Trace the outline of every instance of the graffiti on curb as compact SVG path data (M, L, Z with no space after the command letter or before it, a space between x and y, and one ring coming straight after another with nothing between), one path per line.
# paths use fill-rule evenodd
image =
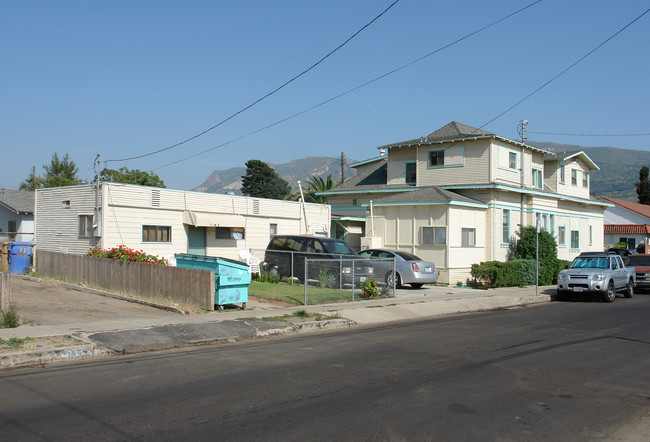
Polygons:
M62 359L77 359L89 357L92 357L93 353L92 349L88 347L79 347L67 349L62 351L60 355Z

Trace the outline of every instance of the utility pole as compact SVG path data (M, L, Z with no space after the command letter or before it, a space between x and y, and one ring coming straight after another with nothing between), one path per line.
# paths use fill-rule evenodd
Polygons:
M93 225L93 233L95 237L100 236L100 215L99 202L100 182L99 177L100 157L98 153L94 162L94 169L96 176L95 202Z
M344 152L341 152L341 178L340 183L344 182L345 178L345 159Z
M525 134L525 127L528 123L528 120L521 120L518 125L518 132L520 136L521 140L521 143L524 144L526 139Z

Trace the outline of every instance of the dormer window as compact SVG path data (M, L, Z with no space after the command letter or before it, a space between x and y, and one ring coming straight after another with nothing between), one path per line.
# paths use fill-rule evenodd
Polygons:
M577 171L578 173L577 169L571 169L571 183L573 186L577 186Z

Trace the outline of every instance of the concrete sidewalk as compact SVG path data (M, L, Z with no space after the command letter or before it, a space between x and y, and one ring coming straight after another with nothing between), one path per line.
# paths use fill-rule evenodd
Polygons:
M66 284L45 283L36 279L13 275L11 280L12 302L16 307L25 325L12 329L0 329L0 340L31 338L21 351L0 351L0 368L40 365L55 361L84 359L91 357L167 349L182 346L235 341L282 334L410 320L549 302L555 293L555 287L540 287L537 295L535 287L478 290L463 288L428 286L415 290L406 288L397 290L396 297L342 303L307 306L286 306L249 299L247 310L234 309L189 315L180 314L181 310L167 310L143 303L130 302L117 295ZM266 321L261 319L289 315L302 310L312 313L318 313L330 318L318 321L287 317L280 321Z

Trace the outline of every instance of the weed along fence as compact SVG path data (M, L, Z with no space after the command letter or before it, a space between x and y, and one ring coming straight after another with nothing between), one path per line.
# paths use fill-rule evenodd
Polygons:
M213 271L174 267L136 262L125 262L112 259L37 250L35 263L37 271L40 275L103 290L137 296L150 299L163 298L182 304L187 304L210 310L214 309L215 276Z

